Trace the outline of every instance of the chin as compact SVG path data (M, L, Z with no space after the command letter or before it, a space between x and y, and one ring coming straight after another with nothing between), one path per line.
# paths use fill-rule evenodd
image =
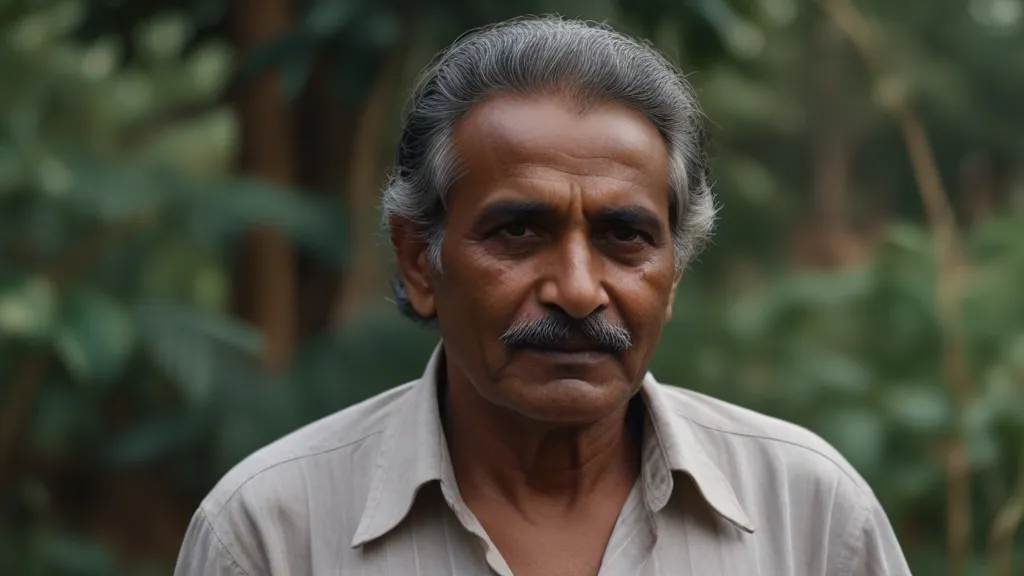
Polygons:
M631 396L631 388L625 381L596 383L584 380L571 378L560 378L549 380L528 382L516 379L500 387L503 404L508 408L531 420L556 424L586 424L598 421L612 413L628 401Z

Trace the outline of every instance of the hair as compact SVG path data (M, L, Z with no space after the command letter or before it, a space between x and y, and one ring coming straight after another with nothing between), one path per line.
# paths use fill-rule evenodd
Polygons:
M497 93L529 94L558 93L586 107L597 102L618 101L638 109L654 124L665 141L670 159L670 223L677 271L681 271L706 244L713 229L716 213L707 161L708 135L695 93L679 69L649 44L638 41L599 23L549 16L514 19L466 33L434 58L417 79L404 120L395 165L382 198L381 213L385 233L393 217L402 217L413 225L426 243L428 262L437 274L442 272L441 254L448 193L462 170L454 148L453 133L457 122L472 106ZM414 319L429 322L414 311L399 278L391 282L400 312Z

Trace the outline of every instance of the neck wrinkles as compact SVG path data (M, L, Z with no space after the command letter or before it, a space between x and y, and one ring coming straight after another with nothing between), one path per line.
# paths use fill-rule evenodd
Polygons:
M636 401L630 402L600 421L583 426L554 426L526 419L479 396L472 384L457 375L448 378L446 366L439 378L439 401L453 466L461 493L504 500L524 512L535 502L569 508L596 492L633 483L639 474L642 421L639 411L643 408Z

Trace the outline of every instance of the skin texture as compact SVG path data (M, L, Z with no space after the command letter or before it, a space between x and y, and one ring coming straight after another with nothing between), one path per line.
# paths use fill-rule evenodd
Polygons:
M445 346L447 378L445 422L460 492L516 574L595 574L618 514L639 472L639 437L626 424L627 405L638 390L670 313L678 276L674 264L669 215L669 165L666 145L653 124L629 105L609 102L583 108L560 94L541 95L495 95L473 107L455 129L455 145L464 169L449 198L442 257L444 274L435 274L427 264L426 247L408 222L393 219L391 229L403 279L413 307L423 316L437 316ZM619 355L580 350L555 353L508 349L499 338L514 322L549 315L554 310L581 319L596 313L629 330L634 345Z

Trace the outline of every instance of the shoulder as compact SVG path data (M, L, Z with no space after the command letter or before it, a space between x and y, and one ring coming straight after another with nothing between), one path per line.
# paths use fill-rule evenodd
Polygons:
M666 407L681 428L691 432L691 437L722 474L758 532L762 534L761 543L778 554L789 553L796 559L821 561L824 573L907 575L909 571L892 527L871 487L838 451L820 436L803 427L695 392L664 385L658 385Z
M884 515L872 489L854 467L827 441L806 428L695 392L662 385L662 397L680 429L685 430L722 476L757 529L768 532L770 538L782 538L777 544L785 547L808 545L812 534L825 539L816 545L843 551L856 536L869 516ZM782 535L782 526L793 533Z
M765 474L780 474L840 479L857 489L867 489L867 485L859 474L832 445L815 433L801 426L699 393L668 385L659 384L672 412L700 438L709 457L717 463L728 464L730 459L740 457L759 464L759 469Z
M404 384L311 423L259 449L237 464L225 474L203 500L201 507L214 525L226 508L238 505L238 500L251 500L263 502L294 496L304 497L305 490L336 481L353 489L361 483L358 472L372 468L376 445L395 407L416 382Z
M378 458L381 437L397 407L417 382L410 382L309 424L256 451L226 473L207 495L194 515L179 557L182 573L208 573L208 565L233 566L243 573L256 574L278 570L289 573L309 573L313 571L310 557L292 551L309 549L314 535L353 532L364 507Z

